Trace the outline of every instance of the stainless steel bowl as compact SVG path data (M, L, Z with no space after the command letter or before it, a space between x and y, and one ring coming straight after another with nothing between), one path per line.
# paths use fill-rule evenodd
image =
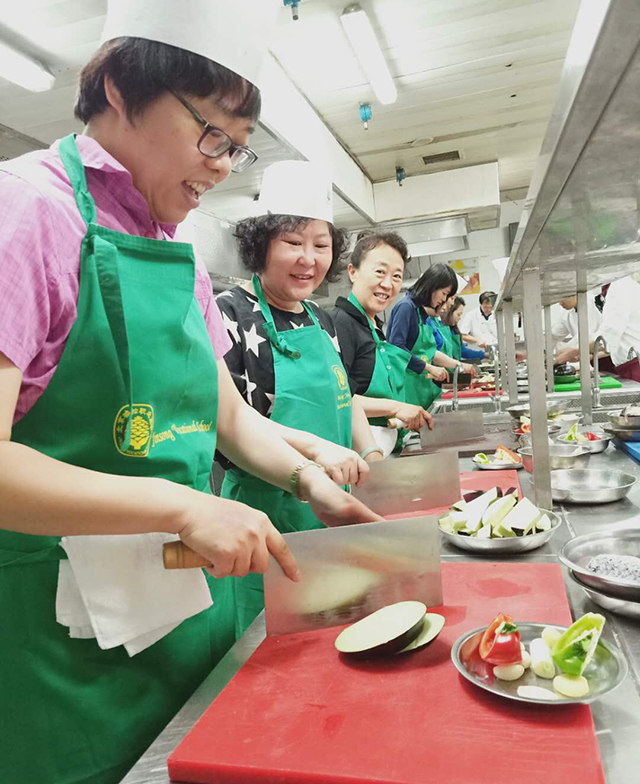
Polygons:
M613 428L630 429L640 429L640 416L624 416L621 411L616 414L609 414L610 423Z
M551 483L552 497L554 501L581 504L593 504L608 503L620 500L626 496L638 480L635 476L621 472L602 469L596 470L570 469L553 471L551 475Z
M551 470L584 468L589 464L590 452L581 445L549 444L549 457ZM523 464L526 471L530 473L534 472L533 449L529 446L517 450L523 459Z
M607 611L636 619L640 619L640 601L635 601L628 599L624 599L609 595L601 591L597 591L583 583L572 570L568 570L569 575L572 580L585 591L590 600Z
M594 573L586 568L591 557L604 554L640 556L640 529L634 524L623 523L611 526L607 529L576 537L565 544L558 554L559 559L571 570L584 586L620 599L640 602L640 585L630 582Z
M601 428L587 427L578 428L578 432L584 434L588 430L596 435L600 436L600 441L594 441L579 442L571 441L566 441L564 435L560 435L556 438L558 443L569 444L569 445L574 444L584 447L592 454L604 452L613 438L613 435L606 433Z
M552 511L540 509L543 513L547 514L551 522L551 529L530 535L500 539L479 539L475 537L465 536L455 533L451 534L440 529L440 532L446 540L456 547L480 555L497 556L505 554L521 553L536 549L544 545L556 531L562 522L560 516Z
M616 437L623 441L632 442L636 442L640 441L640 430L629 428L620 428L609 425L604 426L605 431L611 435L611 437Z
M510 406L505 409L515 420L519 421L521 416L530 416L530 403L518 404ZM547 401L547 413L562 413L565 409L565 403L561 401Z
M558 436L561 432L561 425L548 423L547 428L548 435L554 437ZM530 438L532 437L530 433L521 434L517 434L515 431L519 429L519 427L514 427L513 432L521 438L529 439L528 443L522 445L530 446L531 444Z

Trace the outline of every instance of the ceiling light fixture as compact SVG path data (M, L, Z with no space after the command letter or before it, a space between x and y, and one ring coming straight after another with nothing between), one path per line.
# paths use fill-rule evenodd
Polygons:
M368 80L378 99L383 104L391 104L397 100L397 90L390 73L383 54L368 17L358 4L346 6L341 15L341 22L352 47Z
M55 78L43 65L29 57L0 42L0 76L33 92L40 92L48 90L53 86Z

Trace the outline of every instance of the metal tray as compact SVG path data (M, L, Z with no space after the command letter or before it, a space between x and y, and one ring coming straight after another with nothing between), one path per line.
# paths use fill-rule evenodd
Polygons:
M552 680L540 678L529 668L518 681L500 681L493 677L492 666L484 662L477 656L469 656L469 652L484 632L486 627L482 627L463 634L454 644L451 654L453 663L462 676L477 686L499 696L520 702L541 704L554 706L579 703L588 704L617 688L626 678L628 671L626 659L616 645L608 641L599 643L593 658L583 673L589 682L590 688L589 694L581 698L570 698L562 696L553 690ZM554 624L522 622L516 620L522 641L527 647L532 640L540 636L545 626ZM541 687L549 692L549 699L539 699L517 695L517 691L519 686L534 686ZM556 627L563 631L563 627Z
M552 524L551 530L543 531L531 535L507 538L481 539L474 537L461 535L457 533L451 534L439 528L441 535L450 543L457 548L480 555L495 556L526 552L539 548L546 543L561 525L561 518L555 513L548 510L540 509L540 511L548 515Z
M603 592L594 590L583 583L575 574L572 570L568 570L569 575L575 584L583 588L589 599L602 608L610 612L635 619L640 620L640 601L634 601L611 596Z
M596 470L586 469L567 469L551 471L551 488L553 500L558 502L582 504L597 504L608 503L620 500L626 496L638 480L634 475L603 469Z
M640 429L624 428L615 427L611 425L605 425L604 428L607 433L611 434L611 437L616 437L625 442L640 442Z
M596 435L600 436L600 441L594 441L579 442L571 441L566 441L564 435L561 435L556 438L557 443L561 443L567 445L572 445L584 447L592 454L604 452L613 438L613 436L604 432L601 428L587 427L578 428L578 432L584 434L588 430Z
M640 585L635 583L593 573L585 567L592 557L603 554L640 556L640 528L635 524L625 524L613 525L605 530L576 537L565 544L558 554L559 559L572 571L584 586L621 599L640 602Z

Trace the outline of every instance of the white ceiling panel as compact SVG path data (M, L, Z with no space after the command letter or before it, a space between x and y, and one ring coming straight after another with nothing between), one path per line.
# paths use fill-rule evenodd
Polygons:
M282 8L280 23L271 45L274 55L338 140L374 183L394 178L395 166L403 166L408 176L498 161L501 190L516 193L527 187L556 96L558 80L580 0L360 0L379 37L398 90L398 102L389 106L378 105L344 34L339 17L349 0L300 0L300 21L292 22L289 10ZM23 0L3 5L0 23L0 39L43 61L57 77L52 91L34 94L0 78L0 124L47 144L67 133L82 129L72 116L78 72L97 47L106 9L106 0ZM274 161L296 156L290 148L259 128L252 141L261 159L248 173L233 176L203 200L203 209L231 222L249 213L265 166ZM365 226L368 222L336 193L335 206L336 222L349 228ZM461 160L425 165L422 156L458 150ZM371 102L374 116L365 132L359 118L359 103ZM496 217L496 209L468 216L471 229Z

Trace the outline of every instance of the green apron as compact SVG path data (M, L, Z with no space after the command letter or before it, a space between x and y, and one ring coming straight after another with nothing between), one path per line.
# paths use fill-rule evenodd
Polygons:
M419 405L426 409L442 394L440 387L424 373L419 375L408 369L406 375L405 398L407 402ZM436 352L437 346L431 325L423 319L421 309L416 306L419 325L418 336L410 352L426 362L431 363Z
M405 384L408 364L411 358L411 353L400 347L380 339L376 329L359 302L355 295L351 292L348 299L367 319L375 345L375 361L372 377L364 396L379 399L390 399L405 402ZM371 425L384 427L388 427L388 417L383 417L368 418ZM397 443L402 441L402 437L406 431L399 429Z
M206 492L216 441L217 403L217 365L202 313L194 296L195 264L191 245L127 235L96 225L96 207L87 188L84 167L72 135L60 142L60 154L88 229L82 243L77 318L70 332L61 360L45 392L13 430L12 440L67 463L111 474L165 478ZM71 639L67 628L56 622L56 595L59 561L66 557L58 538L0 531L0 670L3 674L0 732L0 781L12 784L116 784L161 731L234 641L232 616L221 616L224 601L188 620L152 646L130 659L123 646L101 651L95 639ZM210 582L213 592L231 590L230 581Z
M443 339L443 343L442 352L456 360L460 361L462 352L462 343L460 334L447 325L441 325L439 331ZM449 374L453 376L453 370L449 369Z
M352 421L351 394L346 373L338 353L330 337L320 325L312 309L303 303L313 325L283 332L277 331L270 308L264 295L259 278L254 274L252 281L265 322L264 327L272 347L275 382L275 397L271 419L281 424L313 434L346 447L351 447ZM223 497L238 501L265 512L282 534L325 527L316 517L308 504L300 502L292 495L236 467L227 471L221 491ZM241 635L264 607L263 582L262 575L251 574L234 582L236 621L236 635Z

